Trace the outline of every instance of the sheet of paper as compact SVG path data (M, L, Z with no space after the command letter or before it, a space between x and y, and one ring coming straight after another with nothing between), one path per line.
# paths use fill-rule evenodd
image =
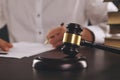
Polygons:
M0 57L5 57L18 58L28 57L33 55L40 54L40 53L48 51L54 49L51 45L47 45L38 43L34 43L24 42L21 42L17 43L13 43L13 49L12 47L8 53L7 51L8 54L5 55L3 54L4 55L0 54ZM6 53L6 52L5 52L1 50L0 49L0 53Z

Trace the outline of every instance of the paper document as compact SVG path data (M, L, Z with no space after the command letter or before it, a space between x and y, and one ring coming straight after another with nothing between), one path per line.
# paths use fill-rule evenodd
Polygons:
M0 54L0 57L5 57L18 58L28 57L34 55L44 52L54 49L49 43L49 45L47 44L48 45L38 43L34 43L24 42L21 42L17 43L13 43L13 49L12 47L8 53L7 51L8 54L5 55L3 54L4 55ZM6 52L5 52L1 50L0 49L0 53L6 53Z

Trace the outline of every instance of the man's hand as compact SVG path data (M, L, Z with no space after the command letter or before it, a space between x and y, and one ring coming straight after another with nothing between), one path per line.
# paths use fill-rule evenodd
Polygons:
M82 39L87 41L94 42L94 35L91 31L86 28L85 27L81 33L82 37Z
M0 40L0 48L4 51L9 51L9 49L13 47L13 45L1 39Z
M65 26L61 26L63 27L59 27L55 28L48 32L47 37L49 43L53 45L53 47L57 48L58 47L63 44L62 42L64 33L66 30ZM81 33L82 37L82 39L92 42L94 42L94 35L91 31L86 28L85 27Z
M65 26L60 26L56 28L55 28L48 32L47 37L47 38L49 42L49 43L53 45L53 47L57 48L58 47L63 44L62 43L64 33L66 30Z

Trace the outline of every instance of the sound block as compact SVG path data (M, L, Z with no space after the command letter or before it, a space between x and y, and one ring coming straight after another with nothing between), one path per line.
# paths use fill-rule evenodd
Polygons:
M36 57L33 61L33 65L32 63L33 68L35 68L37 70L46 70L57 71L61 70L59 71L73 70L75 70L87 68L87 62L86 58L82 56L78 57L67 57L69 56L64 57L60 57L54 58L55 57L50 57L49 58L50 54L47 54L47 56L40 56ZM55 54L51 55L54 56L54 55Z

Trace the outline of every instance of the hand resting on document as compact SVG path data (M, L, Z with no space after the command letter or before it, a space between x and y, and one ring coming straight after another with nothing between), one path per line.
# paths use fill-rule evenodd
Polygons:
M7 52L8 51L10 51L8 50L14 46L12 44L7 42L2 39L0 39L0 49Z

